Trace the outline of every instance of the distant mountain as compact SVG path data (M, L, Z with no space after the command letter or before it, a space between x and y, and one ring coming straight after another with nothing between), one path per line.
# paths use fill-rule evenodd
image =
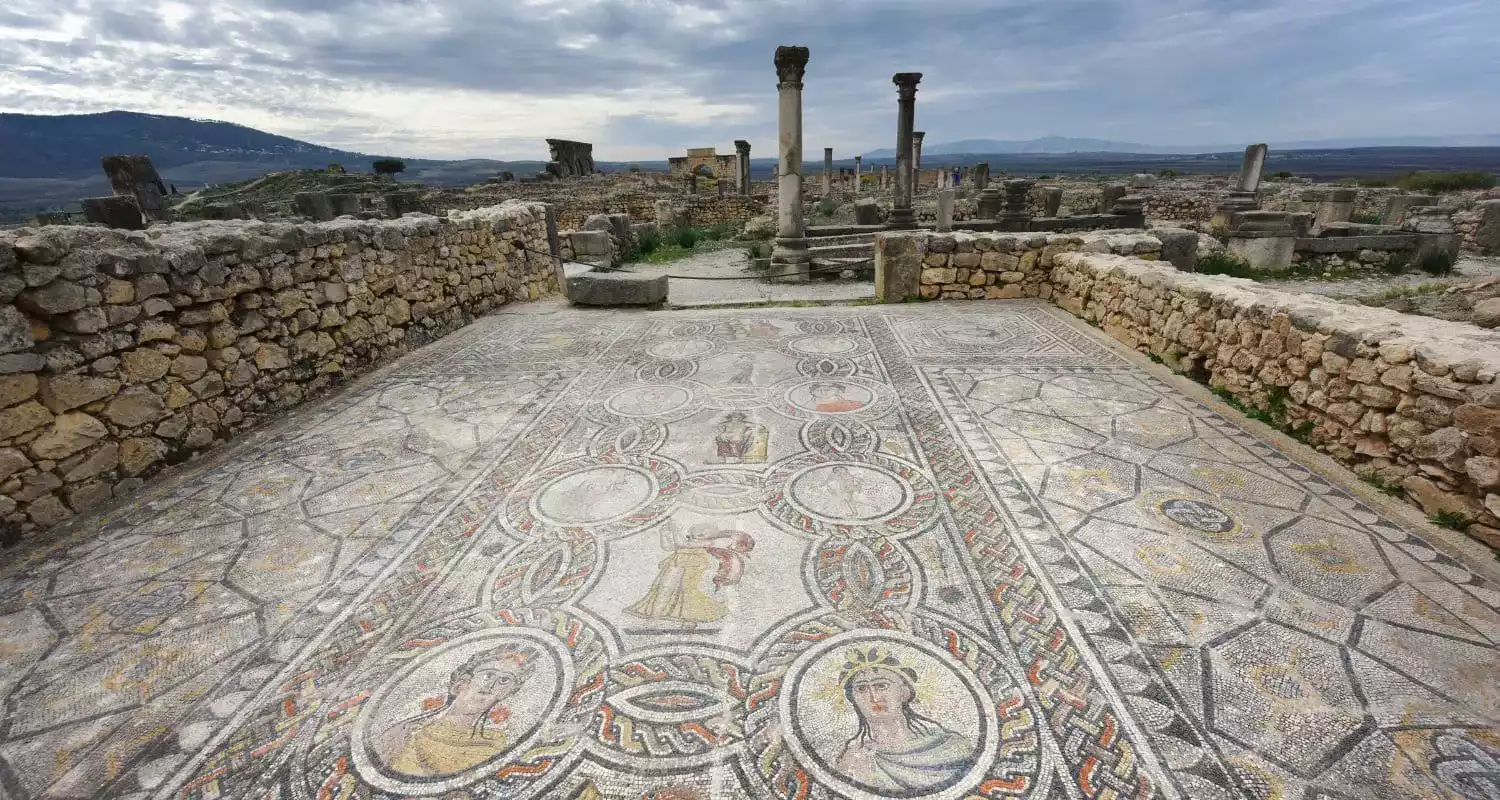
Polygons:
M265 164L265 170L315 167L341 161L368 161L370 156L324 147L230 123L119 111L95 114L50 116L0 113L0 178L76 178L100 172L100 158L113 153L148 154L159 171L205 161Z
M1049 136L1028 140L969 139L943 143L924 142L923 155L1118 153L1143 154L1192 154L1238 152L1251 143L1210 145L1154 145L1097 139ZM1437 137L1381 137L1270 142L1271 150L1338 149L1382 147L1500 147L1500 135L1456 135ZM895 157L895 148L884 148L865 153L863 157L871 159L890 159Z

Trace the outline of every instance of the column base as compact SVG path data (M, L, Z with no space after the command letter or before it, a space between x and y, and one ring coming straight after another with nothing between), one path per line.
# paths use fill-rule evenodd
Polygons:
M769 270L769 274L781 276L771 279L780 282L806 282L810 280L811 257L806 238L775 238Z
M886 224L888 229L897 230L908 230L917 228L915 215L912 209L908 208L895 208L891 211Z

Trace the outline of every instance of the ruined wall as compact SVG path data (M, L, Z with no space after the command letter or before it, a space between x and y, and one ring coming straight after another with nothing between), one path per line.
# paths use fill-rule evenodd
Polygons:
M1262 410L1282 409L1281 423L1354 470L1399 488L1427 513L1454 512L1473 522L1467 533L1500 547L1500 385L1500 335L1473 326L1280 292L1246 280L1183 273L1139 259L1080 254L1059 255L1048 278L1054 302L1130 346L1162 358L1168 365L1199 377Z
M944 234L927 233L881 234L876 237L877 296L897 300L906 293L903 289L887 293L887 288L904 286L922 299L963 300L975 299L1050 298L1049 271L1057 255L1080 250L1136 255L1153 260L1162 252L1162 242L1151 234L1137 231L1100 231L1076 234L1017 233L972 233L963 231Z
M0 232L0 464L0 535L12 542L25 530L46 527L136 488L162 467L219 445L262 419L470 321L499 305L559 291L553 258L518 252L518 246L549 253L547 210L544 205L514 203L441 218L415 215L388 221L340 220L318 224L229 221L161 225L144 232L61 226Z

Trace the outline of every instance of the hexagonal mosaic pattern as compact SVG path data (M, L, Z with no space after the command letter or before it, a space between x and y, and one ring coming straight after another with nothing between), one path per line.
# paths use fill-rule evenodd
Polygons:
M279 435L188 469L174 485L46 545L28 545L0 575L0 796L19 798L395 798L676 800L734 798L1479 798L1500 796L1500 593L1469 567L1120 357L1085 328L1043 303L1007 302L919 307L639 313L509 310L424 349L324 406L297 414Z

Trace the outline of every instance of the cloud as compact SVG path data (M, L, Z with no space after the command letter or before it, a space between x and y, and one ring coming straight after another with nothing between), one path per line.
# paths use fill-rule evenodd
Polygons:
M1486 35L1500 27L1500 5L1488 0L1413 5L1407 0L931 0L192 0L10 0L0 12L0 111L73 113L117 108L222 119L343 148L431 157L542 158L546 136L593 140L599 159L660 159L691 146L719 146L746 137L759 157L775 155L776 93L771 57L776 44L803 43L812 49L804 100L806 152L832 145L839 157L894 144L895 71L921 71L917 121L930 143L972 138L1023 138L1056 134L1165 144L1500 132L1500 64Z

